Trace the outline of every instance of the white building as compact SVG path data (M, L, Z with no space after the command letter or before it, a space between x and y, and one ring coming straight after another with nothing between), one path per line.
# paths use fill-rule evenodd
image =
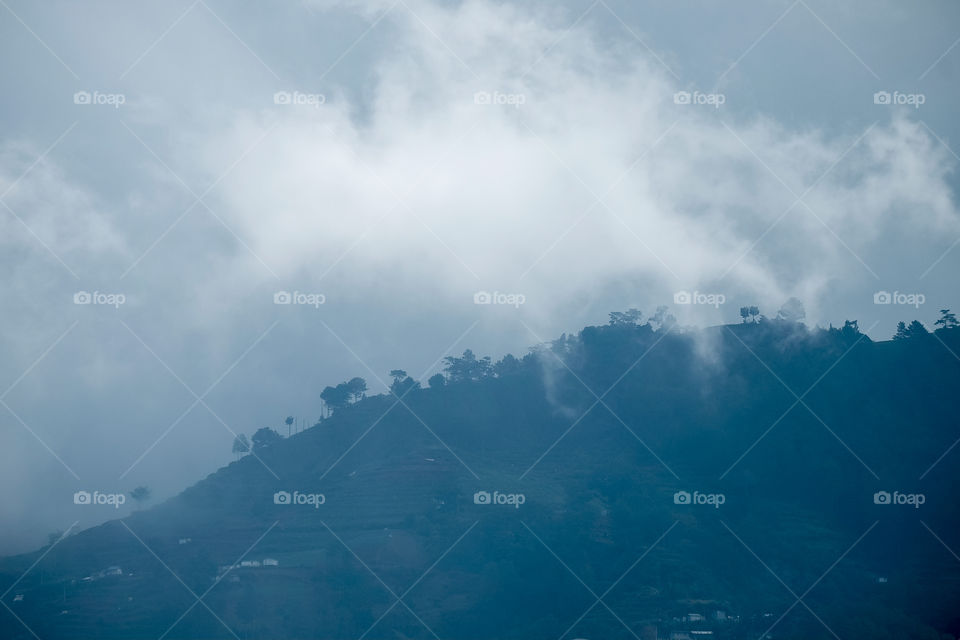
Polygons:
M279 564L278 560L271 558L267 558L262 561L263 566L278 566Z

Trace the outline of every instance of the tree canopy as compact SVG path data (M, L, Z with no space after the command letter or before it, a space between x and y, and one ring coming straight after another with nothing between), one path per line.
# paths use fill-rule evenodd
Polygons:
M263 427L256 431L252 438L253 451L260 451L268 448L282 439L280 435L268 427Z
M446 365L444 369L450 382L476 381L489 376L492 372L491 358L488 356L478 359L470 349L466 349L460 358L449 356L444 359Z

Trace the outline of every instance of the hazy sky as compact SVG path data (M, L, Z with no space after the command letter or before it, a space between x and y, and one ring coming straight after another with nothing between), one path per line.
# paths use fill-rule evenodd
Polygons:
M27 550L56 528L90 526L118 514L110 507L74 506L75 490L126 491L145 483L163 500L231 459L232 434L280 423L287 414L316 420L322 387L360 374L376 393L389 370L400 366L416 377L434 374L443 355L469 347L495 358L605 319L609 310L669 304L684 324L732 323L745 303L771 314L791 295L803 300L811 324L856 318L874 339L887 339L900 318L932 323L941 307L960 308L955 277L960 260L957 180L960 7L955 2L691 1L438 2L434 0L238 3L209 0L134 3L4 0L0 2L0 270L0 401L0 553ZM523 305L473 303L478 291L523 295ZM723 297L725 304L676 305L674 294L684 291ZM273 303L278 291L314 294L320 305ZM890 305L873 304L879 291L904 293ZM97 293L88 304L74 304L78 292Z

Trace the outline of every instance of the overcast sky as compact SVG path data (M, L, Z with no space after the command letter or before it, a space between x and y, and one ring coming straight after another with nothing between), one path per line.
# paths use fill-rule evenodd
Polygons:
M685 325L737 322L739 306L754 303L771 316L791 295L802 299L811 325L857 319L874 339L888 339L897 320L918 318L930 326L942 307L960 307L955 276L960 261L957 180L960 6L953 2L780 0L765 2L587 0L528 2L384 0L241 3L207 0L140 3L2 0L0 6L0 270L0 451L0 554L35 548L50 530L90 526L118 514L111 508L72 504L75 490L126 491L145 483L161 501L230 460L231 434L279 424L287 414L315 421L321 388L359 374L376 393L392 367L428 377L443 356L469 347L495 358L605 319L609 310L668 304ZM324 304L274 304L281 291L312 295ZM478 291L522 295L493 299L524 304L474 304ZM724 304L673 304L678 292L701 293L697 300ZM887 306L873 303L881 291L904 293Z

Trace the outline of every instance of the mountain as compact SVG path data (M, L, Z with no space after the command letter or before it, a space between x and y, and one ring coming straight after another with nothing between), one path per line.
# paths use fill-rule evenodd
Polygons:
M0 561L0 635L4 638L527 638L758 638L945 638L960 632L960 531L956 489L960 331L953 329L886 342L873 342L849 322L841 329L810 329L796 322L769 320L695 330L614 313L611 321L492 364L469 353L448 360L447 377L424 388L398 374L393 392L351 402L303 433L268 442L159 506L63 538L51 547Z

